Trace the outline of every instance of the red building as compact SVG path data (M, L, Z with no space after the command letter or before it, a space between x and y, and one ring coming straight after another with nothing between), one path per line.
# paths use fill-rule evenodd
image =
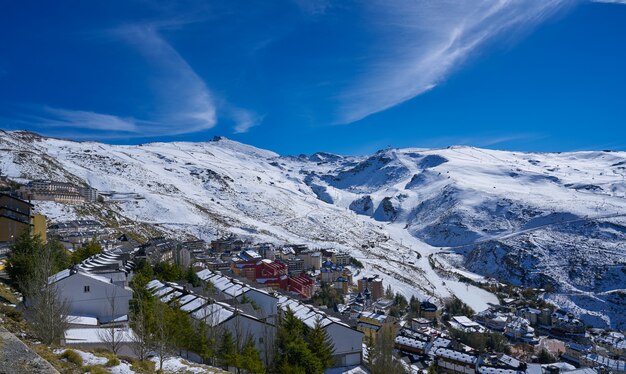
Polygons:
M298 293L302 297L308 299L312 297L315 289L315 281L303 274L292 277L288 277L288 266L281 262L277 262L266 259L259 260L250 259L250 260L238 258L232 262L231 268L236 276L244 276L251 281L268 286Z
M288 286L287 290L289 291L296 292L304 298L309 299L313 296L315 288L315 281L305 275L303 274L289 278Z

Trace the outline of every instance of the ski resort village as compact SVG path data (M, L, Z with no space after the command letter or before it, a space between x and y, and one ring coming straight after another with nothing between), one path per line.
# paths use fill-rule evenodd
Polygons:
M384 150L368 157L346 157L321 153L310 156L284 157L222 138L206 143L182 143L117 146L52 139L25 132L1 133L0 193L0 320L2 366L11 373L337 373L450 373L553 374L626 373L626 287L624 153L605 152L538 155L457 148L438 150Z

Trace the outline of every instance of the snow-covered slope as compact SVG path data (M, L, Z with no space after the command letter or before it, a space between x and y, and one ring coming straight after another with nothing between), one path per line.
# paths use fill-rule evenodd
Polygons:
M404 293L445 297L455 294L478 310L496 299L492 295L453 280L430 267L435 261L463 274L479 279L467 271L525 285L556 287L549 299L574 309L590 322L625 327L626 257L624 250L626 235L626 154L617 152L590 152L537 154L494 151L467 147L439 149L387 149L365 157L350 157L319 153L310 156L286 157L221 138L206 143L155 143L137 146L118 146L44 138L28 133L0 133L0 172L18 180L45 178L83 183L111 193L112 201L70 214L94 214L102 211L122 224L137 220L174 235L191 234L208 240L225 230L274 242L294 242L348 250L367 265L362 274L378 272ZM49 202L39 207L53 217L68 214Z

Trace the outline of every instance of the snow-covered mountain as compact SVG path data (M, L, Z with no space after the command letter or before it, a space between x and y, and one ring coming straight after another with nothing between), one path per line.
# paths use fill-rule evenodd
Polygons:
M136 146L116 146L91 142L76 142L47 138L25 132L0 132L0 173L18 181L44 178L88 184L112 196L106 203L72 208L49 203L38 204L38 208L55 220L85 214L127 227L137 220L146 231L158 230L174 236L192 235L209 240L225 230L265 241L307 243L314 246L347 249L367 266L362 274L379 273L402 293L441 298L455 294L478 311L497 299L486 291L455 280L454 273L478 280L483 276L538 287L552 286L556 291L545 296L555 303L576 311L589 323L626 328L626 173L626 152L526 153L496 151L465 147L451 147L444 149L385 149L370 156L358 157L319 153L309 156L282 156L222 138L202 143L154 143ZM434 270L433 265L448 271Z

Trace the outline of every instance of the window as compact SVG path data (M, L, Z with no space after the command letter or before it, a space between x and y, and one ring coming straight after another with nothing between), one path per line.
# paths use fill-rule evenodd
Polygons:
M90 286L86 285L85 287L84 285L84 293L89 293L90 291Z
M259 343L263 343L263 338L261 337L259 337Z

